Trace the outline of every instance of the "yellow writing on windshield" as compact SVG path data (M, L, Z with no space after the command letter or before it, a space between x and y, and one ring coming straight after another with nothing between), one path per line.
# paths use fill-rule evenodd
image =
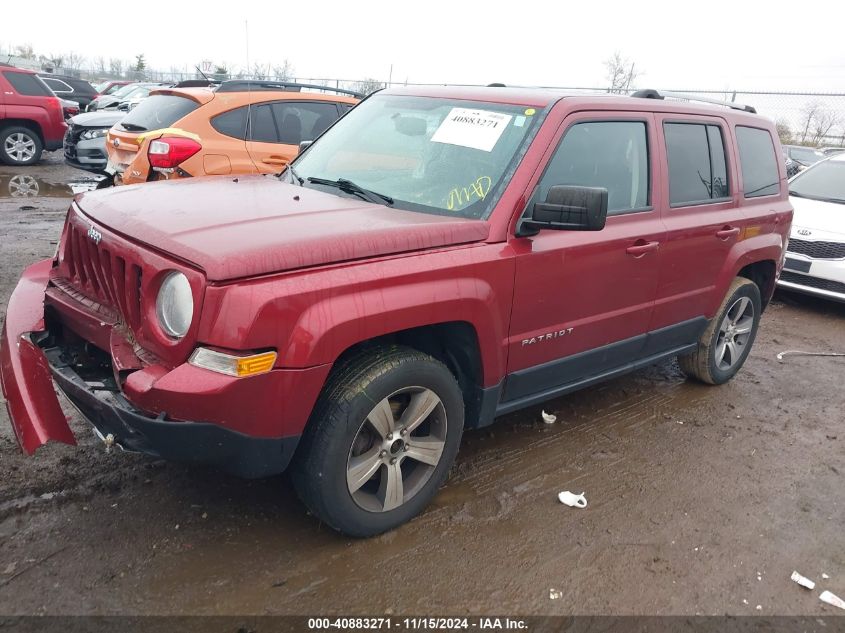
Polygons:
M492 186L492 179L488 176L482 176L466 187L455 187L449 192L447 200L447 209L451 210L464 207L475 200L484 200Z

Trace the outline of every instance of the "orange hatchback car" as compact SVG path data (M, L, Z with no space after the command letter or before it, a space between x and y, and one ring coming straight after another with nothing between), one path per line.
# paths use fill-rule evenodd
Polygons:
M301 141L312 141L359 101L360 95L351 91L311 85L260 81L231 80L217 86L156 89L107 133L108 164L106 171L113 176L116 185L196 176L279 172L297 155Z

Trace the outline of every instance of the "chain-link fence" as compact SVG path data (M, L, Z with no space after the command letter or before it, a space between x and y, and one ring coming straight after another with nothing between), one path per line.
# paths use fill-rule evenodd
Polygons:
M782 143L822 147L845 147L845 93L823 93L780 91L765 91L680 89L672 91L697 97L752 105L758 113L776 121ZM167 71L147 68L141 71L133 70L76 69L56 67L51 72L79 77L94 82L110 79L123 79L157 82L177 82L192 79L248 79L302 83L349 90L366 94L388 86L413 85L444 85L401 82L383 82L372 78L354 79L301 77L275 73L268 66L267 73L202 73L197 70L172 68ZM608 92L608 88L584 87L546 86L581 92ZM15 57L16 62L26 61Z

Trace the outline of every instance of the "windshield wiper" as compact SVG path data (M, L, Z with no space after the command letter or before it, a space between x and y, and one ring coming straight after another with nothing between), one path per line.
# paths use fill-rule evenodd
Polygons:
M125 123L121 122L120 124L125 130L130 131L147 131L146 127L140 125L129 123Z
M293 178L297 181L300 186L302 186L304 182L304 179L298 175L291 164L288 164L287 169L290 173Z
M360 197L370 202L392 206L395 200L390 196L366 189L349 180L341 178L336 180L325 179L314 177L308 177L307 181L314 184L335 187L343 191Z
M840 204L845 204L845 199L835 198L831 197L813 196L800 194L790 190L789 195L802 198L825 202Z

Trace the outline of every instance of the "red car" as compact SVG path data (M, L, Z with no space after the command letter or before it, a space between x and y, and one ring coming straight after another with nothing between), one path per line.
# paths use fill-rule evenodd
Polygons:
M3 387L17 439L28 454L49 440L75 442L52 386L54 381L109 444L173 459L208 462L250 478L275 474L291 465L296 490L315 515L343 533L364 537L393 528L421 511L444 481L458 450L463 429L489 426L495 417L674 356L688 376L709 384L724 384L744 365L781 268L792 216L774 123L732 103L717 107L664 99L652 90L633 97L573 95L546 89L419 87L381 91L361 102L310 146L279 176L231 176L149 183L86 194L72 202L56 256L27 268L8 305L0 358Z
M36 163L44 150L51 151L61 148L64 134L67 128L62 104L51 90L35 72L0 64L0 161L8 165L28 165Z

